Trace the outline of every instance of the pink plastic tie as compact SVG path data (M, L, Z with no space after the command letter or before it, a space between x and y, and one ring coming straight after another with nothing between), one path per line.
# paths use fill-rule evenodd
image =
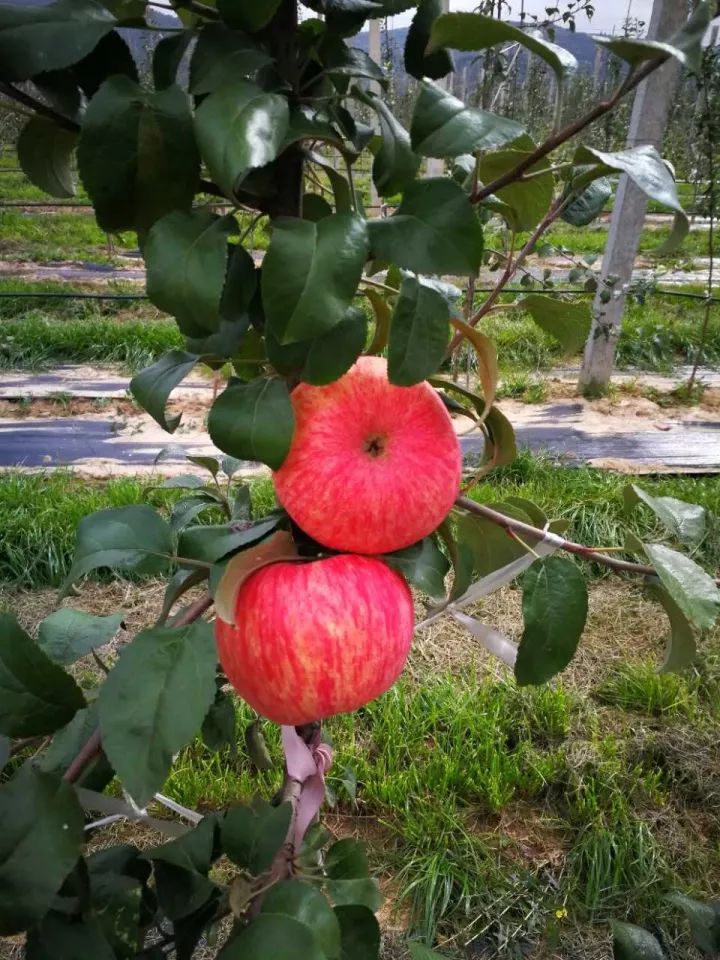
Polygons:
M282 726L281 733L288 777L302 784L300 796L296 813L294 842L295 848L299 849L307 830L317 815L325 798L325 776L332 764L333 754L332 748L326 742L308 746L296 732L294 726Z

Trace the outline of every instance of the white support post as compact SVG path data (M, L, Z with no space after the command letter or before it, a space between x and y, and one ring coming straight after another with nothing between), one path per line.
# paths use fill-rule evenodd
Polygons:
M627 286L631 279L647 208L647 198L624 174L620 179L606 246L598 291L594 303L592 328L585 350L584 361L580 377L580 387L589 394L602 393L607 390L614 368L617 344L625 307ZM639 87L635 96L628 137L628 147L651 144L661 151L672 98L676 87L679 70L678 62L673 59L654 73ZM655 0L648 32L648 39L667 39L687 22L688 6L683 0ZM609 277L617 278L610 292L612 298L606 303L602 303L601 294L608 289L603 281Z

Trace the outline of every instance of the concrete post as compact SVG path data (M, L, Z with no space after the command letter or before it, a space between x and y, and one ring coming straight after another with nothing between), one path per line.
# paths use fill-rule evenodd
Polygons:
M443 177L445 168L444 160L439 158L428 158L426 165L426 173L427 177ZM450 4L450 0L442 0L442 13L449 12ZM448 88L447 78L443 78L436 81L438 85L446 89Z
M592 328L586 346L579 386L588 394L605 393L614 369L617 344L626 302L625 289L631 278L647 208L647 197L625 176L621 176L619 184L603 261L600 283L594 304ZM627 143L629 148L650 143L661 151L672 98L677 84L680 65L673 59L649 77L636 91ZM649 39L667 39L683 26L688 17L688 5L682 0L655 0L647 35ZM602 303L601 294L607 288L602 281L610 276L618 278L610 291L611 301Z

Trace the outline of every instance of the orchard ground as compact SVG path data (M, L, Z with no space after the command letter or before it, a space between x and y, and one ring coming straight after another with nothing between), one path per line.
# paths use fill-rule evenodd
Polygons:
M595 571L590 588L590 622L578 657L559 680L540 690L523 690L447 619L418 635L405 676L396 688L351 719L340 717L328 724L337 753L329 785L336 801L327 823L338 836L358 835L367 841L388 901L382 913L386 960L405 960L404 935L436 936L446 954L469 941L468 956L609 960L609 918L627 918L660 932L673 958L692 960L679 916L663 897L676 884L701 898L720 897L720 633L705 638L696 666L680 675L659 675L666 626L637 583ZM169 504L174 493L149 489L149 481L126 476L95 484L60 471L29 475L16 471L0 474L0 606L15 609L29 628L56 607L56 587L67 571L77 521L92 510L144 501ZM138 293L135 252L129 237L108 239L96 226L82 193L68 210L28 205L47 199L13 171L0 173L2 201L25 205L0 208L0 294L91 292ZM9 297L0 298L0 364L6 371L47 371L67 362L105 365L124 373L140 369L183 341L174 324L145 302ZM650 417L690 407L717 421L716 386L683 395L678 367L699 360L707 369L720 366L720 309L714 307L706 340L698 338L705 308L700 300L653 295L629 307L620 345L620 362L635 378L615 385L609 403L644 401ZM631 478L593 470L565 470L526 455L474 491L486 503L512 495L532 498L552 516L571 520L568 536L593 546L620 546L628 521L638 536L652 536L650 517L638 511L629 522L623 512L622 489ZM498 343L505 398L534 404L559 397L572 388L553 382L549 371L563 361L556 347L527 317L498 313L487 319L485 330ZM278 785L274 774L254 776L242 751L215 756L198 742L184 752L164 791L183 805L206 811ZM103 579L85 583L71 605L97 613L123 609L126 638L155 618L165 584ZM1 417L68 416L132 417L137 410L131 400L79 401L61 394L46 399L1 401ZM581 231L557 226L547 240L556 249L531 265L538 276L548 266L562 288L574 263L603 250L606 227ZM720 478L643 478L648 491L698 502L720 516ZM478 610L516 640L521 629L520 592L511 588L493 596ZM706 231L696 230L678 255L659 264L666 276L692 276L695 259L707 256ZM122 825L95 833L93 844L154 840L145 827ZM720 529L714 520L697 559L716 570L720 562ZM252 482L253 509L259 514L273 503L270 483ZM660 243L665 226L649 222L641 243L642 255ZM78 664L78 679L89 683L98 667L93 659ZM702 294L700 285L667 283L669 292ZM55 283L32 279L57 260ZM268 242L260 228L252 244L261 253ZM17 957L17 947L0 945L0 957ZM99 279L83 284L75 279L81 270ZM473 380L475 372L461 364L457 375ZM268 724L270 746L278 756L277 736ZM237 702L238 721L247 719L247 710ZM100 652L110 663L115 647ZM427 601L416 597L419 615Z

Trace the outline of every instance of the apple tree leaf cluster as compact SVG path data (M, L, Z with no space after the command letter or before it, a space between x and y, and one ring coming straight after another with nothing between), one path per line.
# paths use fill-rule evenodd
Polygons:
M340 379L362 355L386 357L389 382L402 389L428 381L454 416L468 418L485 438L484 454L466 470L467 485L516 458L513 428L496 404L498 351L478 325L555 218L586 225L599 215L620 172L677 215L676 242L688 228L671 173L653 147L605 153L582 145L582 131L672 56L694 70L713 9L701 0L684 30L663 45L628 39L605 41L628 65L622 88L575 124L536 143L516 120L466 104L440 82L453 72L453 52L519 44L554 73L559 116L566 79L578 65L551 40L479 13L444 13L436 0L305 0L302 18L295 0L171 0L177 23L154 46L150 71L141 72L124 37L148 26L146 0L52 0L48 4L3 3L0 7L0 91L33 112L18 141L18 160L31 181L52 196L71 198L81 181L103 230L135 232L146 264L148 297L175 321L186 342L132 379L134 399L171 435L182 421L166 411L172 391L197 367L224 373L227 381L208 414L208 432L221 457L187 456L196 469L162 483L183 493L166 512L147 504L100 511L82 519L64 597L97 571L168 579L156 621L130 638L119 614L96 618L64 604L30 635L10 613L0 616L0 935L26 934L28 960L74 956L112 958L175 956L188 960L228 916L233 920L219 955L224 960L371 960L379 955L378 889L361 846L313 826L300 847L291 849L292 804L260 798L171 831L168 842L145 851L125 843L88 853L86 821L105 788L118 781L139 809L161 792L177 753L199 735L212 750L235 746L239 733L206 610L230 611L240 582L268 563L317 556L320 549L280 508L258 517L239 473L250 463L281 469L296 433L292 393L302 383L321 388ZM563 552L562 525L525 499L509 498L482 516L459 505L434 533L383 559L429 601L428 616L455 615L491 650L513 665L518 684L541 684L566 667L578 647L587 614L587 593L579 560ZM720 610L718 585L692 558L707 531L703 509L629 488L627 509L650 510L667 532L667 542L623 545L670 618L666 670L686 665ZM409 129L392 113L384 72L352 40L366 21L413 10L404 63L417 84ZM590 306L550 293L530 295L515 304L571 353L590 329ZM520 577L525 625L517 645L461 611L467 604ZM490 217L532 237L487 296L473 296ZM452 357L462 343L476 355L478 389L463 388L449 376ZM717 916L685 904L695 936L717 948ZM374 190L387 204L388 216L374 217L356 165L370 153ZM273 763L256 722L244 736L250 763L259 770ZM82 657L100 657L102 680L90 690L74 680L73 667ZM629 933L619 930L617 956L639 956ZM447 176L425 177L428 158L446 160ZM264 258L251 244L255 229L270 237ZM108 664L101 660L110 641L121 650ZM233 869L214 870L221 856Z

